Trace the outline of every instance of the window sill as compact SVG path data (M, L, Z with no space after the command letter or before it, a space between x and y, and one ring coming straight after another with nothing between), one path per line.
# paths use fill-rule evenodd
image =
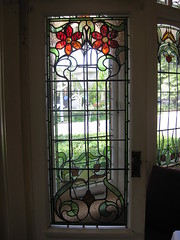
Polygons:
M91 240L109 239L113 240L118 239L124 239L122 240L131 239L137 239L138 237L136 233L131 230L124 227L117 228L111 227L113 228L107 228L96 229L88 227L89 228L66 228L55 226L51 226L50 228L43 232L47 238L61 238L61 240L66 239L70 240L71 239L82 239Z

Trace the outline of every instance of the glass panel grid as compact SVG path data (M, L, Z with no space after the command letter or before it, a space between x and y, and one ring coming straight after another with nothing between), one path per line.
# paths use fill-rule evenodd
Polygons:
M78 224L89 225L127 225L128 185L128 162L129 140L129 96L128 37L128 18L90 16L47 18L47 59L48 59L46 80L47 84L47 120L48 138L49 180L51 215L51 224L57 224L74 225Z

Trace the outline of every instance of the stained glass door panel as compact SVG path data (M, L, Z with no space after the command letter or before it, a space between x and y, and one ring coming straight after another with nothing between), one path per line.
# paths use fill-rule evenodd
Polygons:
M111 225L127 225L128 185L128 157L129 135L129 76L128 57L129 53L128 44L128 19L124 17L86 16L72 16L70 17L51 17L47 19L47 72L46 76L47 90L47 121L48 143L49 190L51 211L51 220L52 224Z

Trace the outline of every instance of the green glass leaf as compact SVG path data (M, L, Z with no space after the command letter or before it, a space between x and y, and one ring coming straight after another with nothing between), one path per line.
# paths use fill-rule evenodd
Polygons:
M175 155L177 153L178 156L178 148L177 144L173 135L172 136L172 140L171 138L173 152Z
M56 204L59 198L72 186L72 182L68 182L68 183L59 189L55 195L54 200L54 206L56 210Z
M81 21L79 25L79 31L82 32L84 27L87 26L88 26L91 32L95 31L94 30L94 23L93 25L92 21L88 21L84 20L86 21Z
M102 71L104 71L108 68L104 65L104 61L106 58L106 56L103 56L99 58L98 63L98 68Z
M107 210L108 205L109 206L112 206L116 208L117 210L117 206L114 202L110 201L107 201L109 202L104 202L100 205L99 210L102 216L103 215L105 217L109 217L112 213L112 212Z
M92 21L87 21L87 24L90 28L91 32L93 32L95 30L94 25Z
M106 71L107 69L108 68L104 65L104 61L108 59L116 60L115 59L113 56L109 55L105 55L101 56L98 60L98 68L102 71Z
M69 181L69 182L59 189L60 190L56 193L59 197L60 196L64 193L72 186L72 182Z
M65 24L59 27L57 27L57 28L52 25L49 26L49 29L51 33L55 33L59 32L63 30L67 24Z
M101 162L100 164L100 168L106 168L106 162Z
M90 29L88 29L87 34L88 39L91 43L92 39L92 34L91 36L92 29L90 32Z
M86 154L84 153L80 154L80 156L76 159L72 162L77 162L81 161L85 158Z
M66 169L61 171L62 173L62 179L65 180L67 175L69 176L69 169Z
M115 52L115 53L117 60L119 63L120 64L119 54L124 51L125 51L125 47L121 46L117 48Z
M61 206L61 207L67 205L72 209L68 211L67 210L67 215L71 217L72 217L76 216L79 210L79 209L78 205L74 202L70 201L66 201L62 203Z
M161 155L164 149L164 136L162 134L162 137L160 149L160 150Z
M105 156L109 153L107 152L110 152L110 146L106 146L108 147L105 147L103 151L103 155Z
M107 24L111 29L119 32L123 31L125 26L124 27L124 22L122 22L119 26L111 24L112 23L106 22L106 26Z
M51 53L55 54L56 58L56 63L59 57L59 51L55 48L50 48L50 53Z
M101 204L99 208L100 214L104 216L105 217L107 217L111 215L111 212L107 211L106 209L107 207L106 202L102 204Z
M89 152L88 155L90 159L96 159L100 156L96 156Z
M63 160L64 163L67 159L67 157L65 153L63 152L59 152L58 154L58 158L60 159L64 159Z
M158 40L159 45L161 43L162 33L160 28L158 26L157 30Z
M86 26L86 21L81 21L79 25L79 31L82 32L84 27Z
M176 45L172 43L168 44L170 45L169 48L172 53L174 53L177 58L178 58L179 54L178 49Z
M176 39L179 46L180 44L180 42L178 42L180 38L180 31L177 31L176 34Z
M109 183L107 179L104 179L104 183L107 188L118 197L123 207L124 203L124 199L122 194L116 187Z
M77 215L77 213L73 211L68 211L67 214L69 217L73 217Z
M72 217L76 216L79 210L78 205L74 202L70 202L71 209L72 210L68 211L67 215L71 217Z

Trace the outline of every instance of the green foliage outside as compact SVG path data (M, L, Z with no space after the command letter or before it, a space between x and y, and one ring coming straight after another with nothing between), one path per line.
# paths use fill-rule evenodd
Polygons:
M58 144L58 153L63 152L66 156L67 161L71 158L75 165L77 165L79 168L84 166L86 163L86 159L88 159L90 165L89 167L93 168L95 163L99 163L105 160L106 151L106 147L105 134L101 134L101 136L99 136L98 141L96 139L94 135L95 134L89 134L89 139L88 144L86 140L86 144L85 146L85 141L81 140L84 138L83 134L77 134L73 136L75 141L72 141L71 146L69 142L70 141L63 141ZM63 136L59 136L59 139L68 139L68 135L61 135ZM59 166L61 166L63 162L64 159L60 158L59 159ZM69 145L71 150L70 152L69 150ZM91 141L91 140L95 140L96 141ZM109 154L108 152L108 156L109 158ZM89 152L88 150L89 147Z
M180 78L176 72L180 72L180 65L176 65L176 61L172 61L171 63L168 63L165 58L162 55L161 62L162 63L158 63L158 112L161 111L175 111L179 110L180 112Z

